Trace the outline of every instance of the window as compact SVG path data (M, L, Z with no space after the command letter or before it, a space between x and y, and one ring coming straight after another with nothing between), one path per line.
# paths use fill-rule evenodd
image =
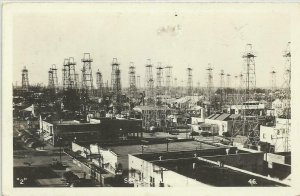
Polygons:
M155 187L155 178L151 176L150 177L150 185L151 187Z
M265 140L266 136L265 133L263 133L263 137Z
M277 130L277 135L280 135L280 130Z

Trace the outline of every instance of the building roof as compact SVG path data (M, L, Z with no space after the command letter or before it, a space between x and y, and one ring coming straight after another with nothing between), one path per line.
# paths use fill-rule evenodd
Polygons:
M217 120L224 121L226 119L231 115L226 113L225 113L223 114L222 114L216 118L214 119Z
M144 110L170 110L170 108L166 106L158 106L160 107L156 106L137 106L132 109L136 111L140 111L140 112Z
M141 145L131 145L123 146L125 145L121 145L117 146L100 146L109 149L118 155L118 161L122 162L123 167L127 168L128 166L128 154L133 154L142 153L142 149ZM199 142L195 141L184 141L180 142L171 142L168 144L168 148L169 152L184 151L196 150L196 148L200 148L200 146ZM166 152L167 150L167 143L161 143L159 144L145 144L147 147L144 148L144 153L153 153ZM218 148L217 147L202 143L201 146L202 149L214 148Z
M221 167L211 161L206 161L202 158L198 159L199 158L189 158L187 159L179 159L162 161L158 161L152 162L159 167L163 167L168 170L166 171L170 170L185 176L196 180L202 183L207 184L212 186L225 187L229 187L233 186L238 187L246 187L251 186L249 179L255 179L256 184L253 185L262 187L269 186L287 186L287 185L274 181L253 173L244 171L233 167Z

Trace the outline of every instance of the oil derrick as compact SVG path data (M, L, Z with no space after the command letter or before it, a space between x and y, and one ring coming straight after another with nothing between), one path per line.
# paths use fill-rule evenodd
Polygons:
M161 96L163 95L163 73L164 69L159 61L157 68L155 69L157 70L156 75L156 91L157 103L160 104L161 104L162 98Z
M239 75L235 75L234 78L234 104L238 104L239 102L239 91L238 93L239 89L238 91L239 87Z
M193 87L192 68L188 67L187 70L187 95L192 96L193 94Z
M51 69L53 73L52 75L53 79L53 84L55 85L53 85L55 90L55 94L57 92L58 88L58 80L57 73L57 69L55 64L53 64Z
M63 89L64 91L68 89L70 89L71 86L70 81L70 70L69 63L69 59L64 59L63 67L62 72L63 70Z
M222 107L224 103L225 97L224 89L225 87L224 75L225 76L224 70L221 70L220 75L219 73L220 77L220 110L222 110Z
M240 103L242 103L244 99L243 95L244 96L243 88L244 86L244 77L243 72L241 72L238 77L239 77L239 81L238 96L238 103L242 104Z
M148 105L152 105L155 104L155 98L154 85L154 81L153 77L152 68L151 60L149 59L147 60L146 69L146 75L145 80L146 78L145 83L146 91L147 103Z
M116 83L116 70L119 69L119 65L117 61L117 58L113 58L112 66L111 79L111 88L112 92L115 87Z
M285 96L289 101L291 97L291 91L290 87L291 83L291 58L290 43L292 42L288 42L287 48L284 52L284 53L283 57L285 58L284 77L284 85L283 87L285 92Z
M174 78L174 83L173 87L177 88L177 77Z
M290 129L291 123L291 97L291 51L290 46L291 42L288 42L286 50L283 53L283 57L285 58L284 73L284 82L283 84L284 96L282 101L286 102L286 106L284 109L283 113L285 120L286 118L285 126L283 127L281 127L285 129L285 135L284 135L280 138L275 138L276 140L279 139L284 141L284 151L287 152L291 151L291 147L290 143L291 143L290 135L291 127Z
M138 91L139 89L140 91L141 86L140 79L140 75L137 75L136 86Z
M83 85L80 84L79 75L78 73L75 73L75 89L81 89L79 88Z
M284 56L285 60L285 65L284 80L284 84L285 96L287 100L287 107L284 111L284 114L286 118L286 127L284 139L285 141L285 150L286 152L291 151L290 139L290 135L291 111L291 107L290 103L291 99L291 59L291 53L290 46L291 42L288 42L287 48L284 52L283 58Z
M24 90L28 90L29 88L29 81L28 74L28 70L25 65L24 68L22 70L22 89Z
M274 94L276 90L276 71L275 71L273 66L271 73L270 71L270 77L271 75L270 79L271 79L270 84L270 88L269 103L271 107L274 98Z
M213 72L212 74L213 68L209 65L211 64L209 64L206 70L207 70L207 90L206 94L207 98L210 103L212 102L213 86Z
M270 86L271 84L270 88L271 86L271 92L274 92L276 89L276 73L277 73L274 69L274 67L270 73L271 77L271 81Z
M103 95L103 81L101 72L100 72L98 68L98 71L96 73L96 77L97 91L97 95L98 97L102 97Z
M76 76L76 72L75 67L76 64L73 57L69 57L68 65L69 67L70 73L69 78L70 88L73 89L78 89L78 84Z
M112 67L112 75L111 73L112 78L111 83L112 81L112 89L113 97L112 95L113 101L114 103L116 107L115 106L116 110L115 113L120 113L121 111L121 76L121 72L119 68L119 64L120 65L117 60L117 58L113 58Z
M250 112L248 104L243 104L243 108L242 110L241 117L238 119L234 119L233 122L233 126L232 131L233 129L232 137L236 136L237 135L243 135L247 137L247 140L245 144L244 143L245 147L253 149L257 149L259 142L259 125L258 114ZM243 96L245 101L249 101L249 100L253 99L254 90L256 86L255 67L255 63L254 58L256 57L253 52L252 49L252 45L247 43L246 50L243 56L242 56L244 60L244 69L243 76L245 79L243 83Z
M72 87L73 86L72 83L71 72L69 60L71 60L66 58L67 59L64 59L63 67L62 72L63 70L63 91L64 91L63 95L63 99L64 109L66 109L74 112L75 111L79 111L80 107L80 97ZM73 62L70 63L73 64Z
M52 68L50 68L48 72L48 88L52 90L54 89L54 85L53 74Z
M169 95L171 94L171 89L172 73L172 66L166 66L165 69L166 70L165 73L166 73L165 76L166 74L165 78L166 76L165 82L166 94Z
M136 97L137 92L136 83L136 74L135 67L133 62L130 62L129 71L129 97L131 101L131 102L135 102L134 101Z
M231 86L231 76L232 75L228 74L226 76L226 104L231 105L232 105L232 102L230 93L231 89L230 90Z
M245 85L245 91L244 96L247 102L248 101L254 99L253 95L255 94L256 83L255 64L255 59L256 55L254 53L252 49L252 44L248 44L247 43L246 50L243 56L245 65L244 69ZM244 127L248 128L247 129L247 140L246 144L248 148L252 148L256 149L258 147L259 141L259 125L258 118L257 114L253 113L246 113L249 106L247 103L245 106L245 110L243 110L244 123Z
M89 96L92 92L94 88L93 85L93 79L92 75L91 62L93 62L93 59L90 58L90 53L84 53L84 57L80 60L83 62L82 75L82 89L88 93Z
M255 97L253 97L256 86L256 82L255 65L255 59L256 55L254 53L252 49L252 44L248 44L247 43L245 52L242 57L243 57L244 61L244 75L245 97L245 101L248 101L253 99Z
M200 82L199 80L197 83L197 93L199 97L201 92Z

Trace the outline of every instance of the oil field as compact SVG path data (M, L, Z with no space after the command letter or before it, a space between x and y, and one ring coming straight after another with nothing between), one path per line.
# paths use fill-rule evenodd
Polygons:
M13 25L5 27L11 30L12 39L4 44L13 47L11 54L12 60L6 65L12 69L11 80L4 85L12 88L13 131L7 127L6 137L13 136L12 162L9 166L13 171L13 189L26 190L20 187L71 187L95 187L102 191L101 187L199 187L204 189L208 187L293 187L291 161L297 153L291 152L291 119L291 68L296 56L294 49L296 42L292 39L291 16L283 7L258 11L250 9L251 5L236 5L239 9L233 10L230 6L204 5L199 6L183 5L174 8L164 4L159 8L155 5L138 5L134 8L114 4L74 5L68 9L54 8L43 12L44 6L34 7L33 12L18 12L11 19ZM89 12L83 11L85 6L89 7ZM9 77L9 71L3 75ZM6 118L12 113L6 113ZM79 10L72 10L73 6Z
M256 88L255 55L251 44L246 44L246 49L241 57L244 63L240 68L239 74L226 73L226 69L214 70L210 64L203 71L207 72L207 86L193 86L194 75L191 67L186 68L186 86L177 86L177 76L172 74L173 66L160 64L154 65L150 59L145 60L145 85L142 86L133 61L121 66L117 58L112 58L110 81L103 81L102 73L94 64L91 54L84 53L80 63L72 57L63 59L61 65L50 65L48 70L48 85L30 85L30 70L25 67L21 70L22 86L13 86L14 118L14 158L15 186L165 186L180 186L180 182L172 182L173 177L181 173L184 177L177 178L185 186L209 185L216 186L289 186L289 177L291 169L290 126L290 101L291 61L290 42L282 55L286 62L285 66L284 84L276 85L276 70L269 71L270 89ZM204 173L224 172L230 180L222 183L217 179L203 177ZM128 77L129 87L123 88L121 76ZM192 171L202 172L196 179L189 176ZM146 161L152 165L141 168L137 166L140 161L144 165ZM182 168L186 164L191 164L191 168ZM62 71L62 79L57 76L59 71ZM186 185L184 179L190 179ZM207 164L212 165L206 170Z

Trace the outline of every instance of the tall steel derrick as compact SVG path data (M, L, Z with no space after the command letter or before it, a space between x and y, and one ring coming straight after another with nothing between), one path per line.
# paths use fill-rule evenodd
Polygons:
M145 85L146 91L147 103L148 105L152 105L155 104L155 97L154 86L154 82L152 68L151 60L149 59L147 59L146 68Z
M129 72L129 97L131 101L134 101L135 100L137 95L136 78L136 74L135 67L133 62L130 62L129 70L128 74Z
M55 92L57 92L58 88L58 82L57 69L55 64L53 64L51 70L52 68L53 76L53 80Z
M246 49L242 57L244 60L244 66L243 73L244 77L245 95L245 101L248 101L254 99L254 95L256 86L256 82L255 63L255 59L256 55L254 53L252 49L252 44L247 44L246 47Z
M49 89L53 89L56 87L54 85L53 72L51 67L48 72L48 87Z
M164 84L163 77L164 69L160 62L158 62L158 64L156 68L156 94L157 96L161 96L163 93L163 88Z
M284 77L284 83L283 87L285 92L285 97L288 99L292 98L291 97L291 91L290 87L291 83L291 56L290 43L292 42L288 42L287 48L284 52L283 57L285 58Z
M239 104L243 104L242 103L244 99L244 76L243 72L242 72L238 75L239 79L239 83L238 94L238 100L237 100Z
M212 74L213 69L209 63L207 69L206 67L207 73L207 89L206 96L208 100L209 101L211 102L212 101L213 89L213 72Z
M103 95L103 81L102 74L99 70L98 68L98 71L96 73L96 77L97 91L97 95L98 97L102 97Z
M227 73L229 74L226 74L226 104L231 105L232 105L233 101L232 102L232 97L230 93L231 89L230 90L231 86L231 74Z
M220 74L220 110L221 110L223 105L225 102L225 77L224 79L225 75L224 70L221 70L219 76Z
M79 89L78 73L77 75L75 67L76 64L73 57L69 57L68 65L69 67L70 73L69 78L70 88L75 89Z
M169 95L171 94L172 78L172 66L166 66L165 69L165 82L166 94Z
M198 79L197 84L197 88L196 86L197 90L196 91L198 96L200 96L201 90L200 81Z
M270 71L271 79L270 86L271 92L274 92L275 91L277 87L276 86L276 73L277 73L274 68L273 66L271 73Z
M112 65L111 82L112 90L112 94L113 102L115 103L116 107L116 112L114 113L120 113L121 111L121 93L122 95L121 88L121 72L119 68L120 63L119 65L117 58L113 58Z
M141 86L140 78L140 74L139 76L138 74L136 80L137 78L136 83L137 90L140 90Z
M286 129L285 134L286 132L285 139L285 151L291 151L290 140L290 127L291 109L291 102L290 104L291 98L291 53L290 46L291 42L288 42L286 50L285 49L283 57L285 58L285 67L284 82L285 96L287 100L287 108L285 111L285 115L287 120L286 125Z
M256 83L255 66L255 62L254 58L257 56L253 53L251 44L246 44L246 50L242 57L244 60L244 68L242 76L244 78L242 87L243 97L244 104L242 104L242 113L240 118L233 120L232 137L234 137L237 135L242 135L247 137L247 140L245 144L246 148L252 148L257 149L259 142L259 121L257 113L251 113L249 109L248 101L254 99L253 95L255 92Z
M193 94L193 77L192 73L193 69L189 67L185 70L187 70L187 95L192 96Z
M239 75L235 75L234 78L234 104L238 104L239 102Z
M80 60L83 62L83 66L81 72L82 70L82 89L86 91L89 95L93 92L94 88L93 84L93 80L91 64L93 61L90 56L90 53L84 53L84 55L82 59Z
M56 66L54 63L49 70L48 73L48 87L51 91L53 93L57 93L58 88L58 84L57 71Z
M24 68L22 70L22 89L24 90L28 90L29 88L29 83L28 70L25 65Z
M70 59L64 59L63 67L62 72L63 70L63 88L64 90L69 89L77 89L79 88L78 79L78 74L76 72L75 66L76 64L73 57L68 58Z

